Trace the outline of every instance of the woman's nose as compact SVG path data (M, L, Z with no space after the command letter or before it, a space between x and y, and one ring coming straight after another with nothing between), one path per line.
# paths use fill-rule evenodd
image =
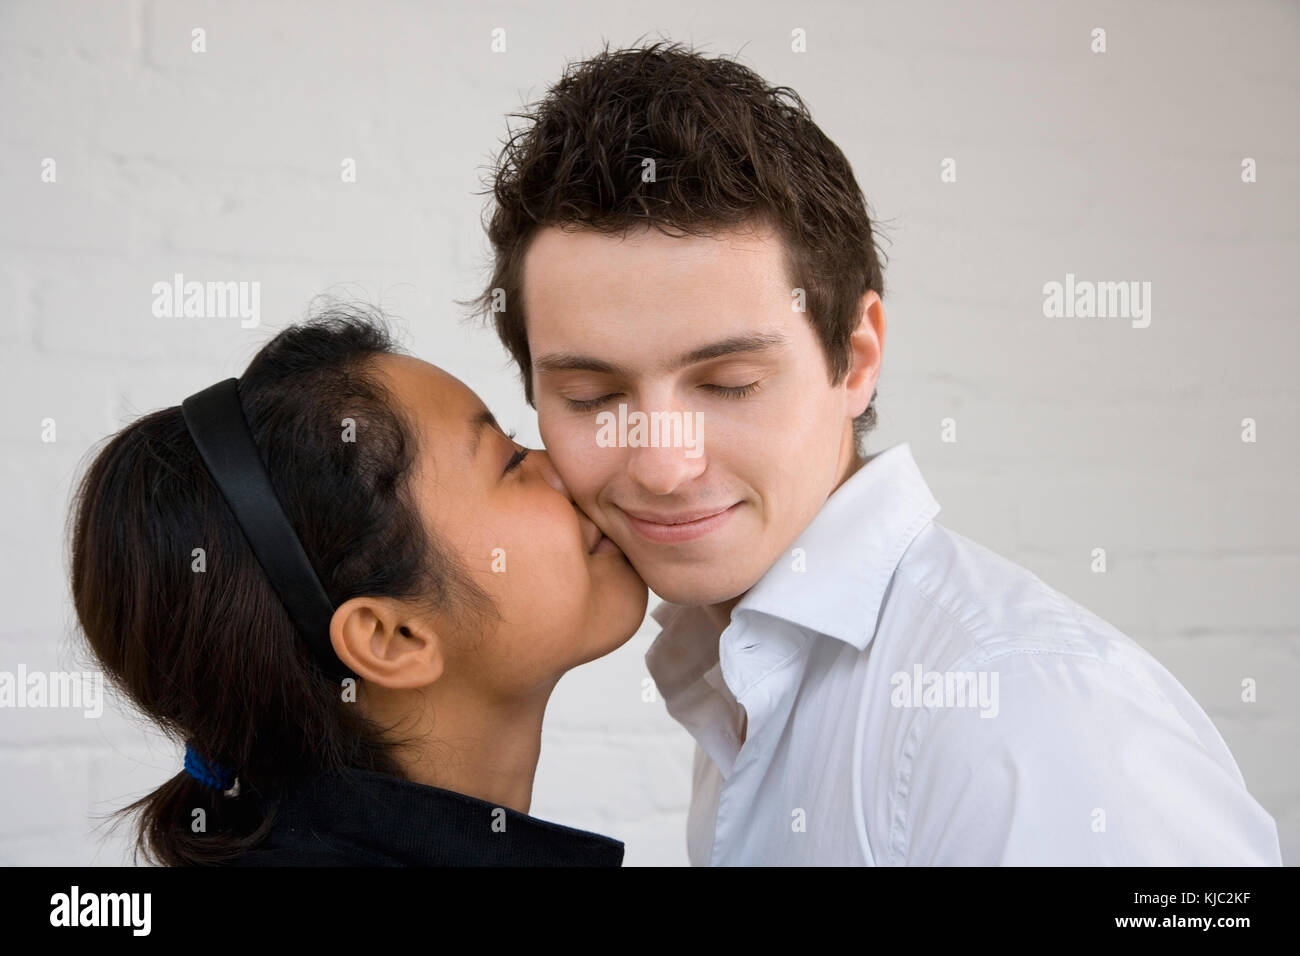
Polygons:
M539 473L552 487L572 502L572 497L546 451L539 449L530 452L525 462L532 462Z

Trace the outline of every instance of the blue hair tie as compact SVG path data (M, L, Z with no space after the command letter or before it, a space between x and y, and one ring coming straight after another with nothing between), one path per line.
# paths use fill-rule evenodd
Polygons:
M217 764L206 761L194 748L192 742L187 742L184 763L184 769L190 776L209 787L223 791L231 790L235 782L235 773Z

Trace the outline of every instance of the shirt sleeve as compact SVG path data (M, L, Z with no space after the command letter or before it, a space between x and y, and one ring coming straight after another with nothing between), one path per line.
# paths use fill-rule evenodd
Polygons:
M899 768L894 861L914 865L1282 865L1275 821L1246 790L1239 771L1210 721L1185 691L1177 707L1154 685L1103 659L1063 653L1014 653L974 667L987 672L997 706L993 708L942 706L918 709L912 745Z

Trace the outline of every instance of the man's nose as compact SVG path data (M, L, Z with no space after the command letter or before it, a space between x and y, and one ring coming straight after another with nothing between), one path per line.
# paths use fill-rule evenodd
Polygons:
M669 495L701 474L705 466L704 456L692 457L687 454L688 449L669 445L645 445L627 449L629 478L650 493L661 496Z

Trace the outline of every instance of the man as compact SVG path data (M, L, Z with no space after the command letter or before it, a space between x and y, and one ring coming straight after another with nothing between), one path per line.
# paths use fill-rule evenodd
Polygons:
M624 552L663 603L653 614L663 628L645 659L670 712L697 740L687 845L692 864L1279 864L1275 822L1250 795L1221 737L1188 692L1133 641L1015 565L934 523L938 508L905 444L865 457L886 333L882 272L864 199L844 154L818 129L793 91L773 88L736 62L704 58L673 43L594 56L566 72L501 154L490 231L496 270L479 303L516 361L552 460L578 504Z

